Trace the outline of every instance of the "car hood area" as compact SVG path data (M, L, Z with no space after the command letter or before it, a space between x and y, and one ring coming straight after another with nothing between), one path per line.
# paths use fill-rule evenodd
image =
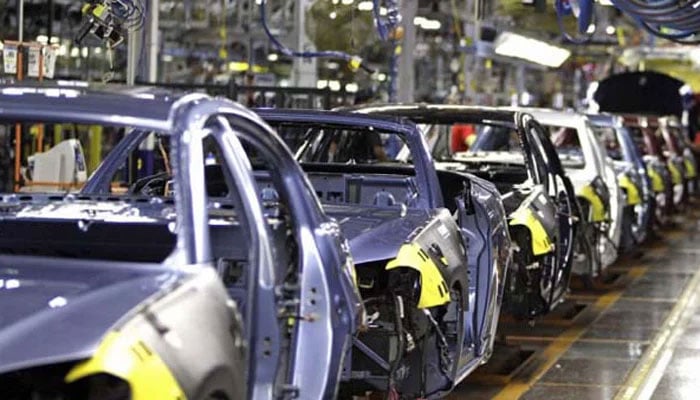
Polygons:
M351 253L356 264L360 264L374 261L391 259L396 256L401 245L405 243L415 230L429 221L431 217L430 211L415 209L403 209L396 207L388 208L335 205L324 205L325 212L338 221L344 234L349 241Z
M0 374L31 367L78 360L90 357L107 331L145 300L182 279L184 273L153 264L141 264L33 257L0 256L0 345Z

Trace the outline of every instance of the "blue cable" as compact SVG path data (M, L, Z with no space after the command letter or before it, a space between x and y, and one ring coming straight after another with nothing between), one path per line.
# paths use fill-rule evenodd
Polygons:
M343 60L349 62L354 69L361 68L370 73L374 73L374 70L368 67L359 56L355 56L341 51L315 51L311 52L294 50L289 48L280 42L271 32L267 23L266 10L266 6L267 0L262 0L260 3L261 24L270 41L276 48L279 52L288 57L311 58L331 58Z

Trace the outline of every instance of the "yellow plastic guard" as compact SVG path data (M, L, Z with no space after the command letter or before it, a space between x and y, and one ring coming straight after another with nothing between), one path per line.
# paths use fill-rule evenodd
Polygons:
M624 188L627 193L627 205L636 205L641 203L641 197L639 191L637 187L626 174L621 174L618 179L620 187Z
M516 210L511 216L512 218L509 225L513 226L520 225L527 227L530 231L531 237L532 253L536 256L548 253L554 249L553 244L544 227L540 221L536 217L531 209L526 207Z
M415 243L406 243L400 248L396 258L387 263L386 270L391 270L397 268L410 268L418 271L421 277L421 290L418 308L428 308L443 305L451 301L448 287L442 276L438 268L429 256Z
M672 183L675 185L681 184L682 182L682 174L673 162L669 161L668 163L668 167L670 171L672 179Z
M586 185L577 190L577 195L582 197L586 199L591 205L592 217L592 222L599 222L605 220L605 208L600 197L595 191L591 185Z
M688 173L688 177L690 178L694 178L698 175L697 174L694 164L690 160L686 159L684 161L686 169Z
M131 391L131 400L152 400L156 399L171 400L186 400L186 396L172 374L160 357L144 343L136 337L116 331L111 331L104 338L92 358L78 364L70 370L65 379L68 384L89 376L102 373L111 375L122 379L129 384Z
M647 173L651 180L652 186L653 191L657 193L664 192L665 190L665 185L663 180L659 173L653 168L649 166L647 169Z

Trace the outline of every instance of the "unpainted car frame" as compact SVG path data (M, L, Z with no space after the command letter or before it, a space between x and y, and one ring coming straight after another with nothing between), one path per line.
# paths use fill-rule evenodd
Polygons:
M603 269L610 265L617 259L622 230L622 219L626 203L623 192L620 188L612 162L608 159L604 149L591 129L587 117L583 114L571 111L561 111L533 108L520 108L533 115L541 125L565 128L574 130L582 151L581 160L568 159L569 157L560 153L561 162L573 184L583 213L588 224L582 231L599 259L591 271L573 271L577 273L593 277L599 276Z
M506 288L504 303L506 310L517 317L532 318L548 313L563 301L568 288L574 250L575 229L579 211L571 182L565 175L553 146L535 120L527 114L494 108L453 105L412 104L392 105L378 105L357 107L358 112L402 117L419 124L436 125L473 124L494 129L507 129L517 132L519 144L518 152L471 151L452 154L448 145L450 138L444 132L438 137L432 150L433 155L438 161L438 169L474 174L495 184L501 192L508 217L510 233L515 245L514 257L515 273L510 275ZM484 133L478 135L472 149L480 148L480 143L489 142L488 134Z
M511 243L500 195L491 183L473 176L436 170L425 140L415 124L396 119L337 112L258 109L258 113L286 139L285 129L297 129L306 133L318 128L320 140L305 138L297 149L297 158L313 183L328 214L337 218L349 241L358 276L358 282L371 320L368 330L359 334L353 341L351 362L345 368L342 394L349 396L362 394L368 390L412 398L442 398L478 366L486 362L492 353L506 278L511 266ZM321 163L333 138L347 131L360 138L379 133L399 136L404 142L412 164L360 164L355 162ZM347 191L351 182L379 183L370 195L354 196L357 190ZM386 193L393 181L406 183L411 190L405 195ZM447 288L447 296L429 295L434 283ZM334 187L327 186L334 179L343 181ZM375 198L368 204L359 198ZM431 269L440 274L431 276ZM431 298L438 301L422 302Z
M325 216L305 177L284 143L258 116L231 101L192 94L180 98L142 93L131 95L94 92L81 89L3 87L0 91L0 118L6 121L93 124L129 128L133 130L105 160L79 195L8 195L1 198L2 223L60 222L83 237L102 231L102 240L114 237L132 241L132 246L113 253L127 256L154 238L130 238L129 223L154 224L175 236L175 248L162 263L124 263L94 260L74 260L26 255L0 256L0 277L16 279L20 285L14 292L4 290L0 297L3 308L19 310L0 327L0 378L4 390L21 383L30 374L29 386L50 380L59 385L88 383L83 397L78 397L70 386L65 388L73 399L104 395L115 380L126 390L115 398L142 400L175 396L194 399L225 398L267 399L290 394L304 398L330 398L337 393L341 365L353 334L361 323L362 308L352 276L352 263L337 223ZM244 285L243 327L213 265L209 213L220 208L207 201L202 140L212 136L220 147L232 187L228 225L241 227L241 242L223 242L222 248L240 247L248 263ZM119 197L109 194L111 178L131 149L152 132L170 136L175 202L163 198ZM273 166L272 178L292 217L290 229L299 240L298 266L302 272L296 282L288 282L280 272L279 258L242 142L264 154ZM61 306L26 301L22 294L46 299L63 297ZM78 283L84 289L68 293L61 281ZM134 361L125 367L120 359L135 350ZM52 231L35 231L48 244ZM21 286L26 278L43 284ZM23 245L15 240L10 248L14 252ZM120 237L109 233L122 226ZM3 239L8 243L13 239L5 232ZM293 326L291 337L282 333Z
M597 136L606 147L608 156L613 164L618 175L618 181L625 194L627 205L623 218L623 236L621 242L621 250L632 251L636 245L643 243L647 239L649 232L653 227L653 218L656 199L646 168L643 158L635 144L630 133L624 125L622 117L609 114L589 114L587 116ZM607 148L608 144L616 148Z

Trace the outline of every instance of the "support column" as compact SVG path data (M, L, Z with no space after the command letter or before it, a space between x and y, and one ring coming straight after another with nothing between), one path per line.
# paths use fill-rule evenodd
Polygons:
M300 51L314 51L315 47L306 35L305 28L305 14L310 4L310 0L296 0L294 11L294 48ZM316 87L317 77L317 60L297 57L293 59L293 85L299 87Z
M127 42L127 54L126 77L126 84L132 86L135 84L136 75L137 71L140 42L140 36L138 31L134 30L130 30L128 33Z
M413 102L415 95L415 66L414 51L416 44L416 29L413 21L417 13L418 4L418 0L402 0L400 6L400 11L402 18L402 25L404 29L404 37L401 46L401 53L399 58L397 90L397 100L400 102Z
M147 48L148 52L147 57L148 62L147 67L147 81L150 83L156 83L158 79L159 51L159 0L149 0L149 3L146 28Z

